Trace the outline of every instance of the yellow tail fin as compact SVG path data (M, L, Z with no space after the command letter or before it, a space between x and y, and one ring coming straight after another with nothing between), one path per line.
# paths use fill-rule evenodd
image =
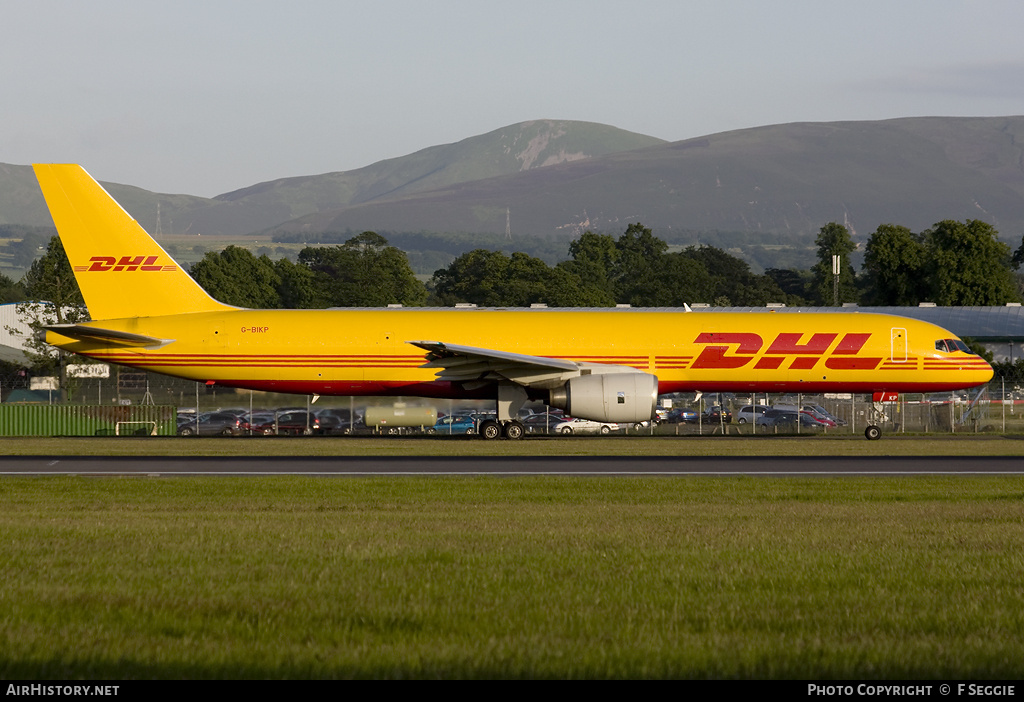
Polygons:
M54 222L93 320L116 319L235 309L211 298L83 168L72 164L35 164L34 170Z

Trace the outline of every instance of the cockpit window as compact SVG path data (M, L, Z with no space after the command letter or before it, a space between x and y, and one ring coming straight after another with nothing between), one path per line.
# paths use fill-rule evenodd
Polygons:
M945 340L937 340L935 343L936 350L947 352L953 352L958 351L970 354L974 354L960 339L947 339Z

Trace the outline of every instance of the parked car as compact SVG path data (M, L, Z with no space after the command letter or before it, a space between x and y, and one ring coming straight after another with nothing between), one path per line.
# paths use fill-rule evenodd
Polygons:
M668 414L666 422L671 423L697 423L698 419L698 413L694 410L690 408L673 408Z
M737 423L742 424L751 423L756 425L756 418L765 413L768 409L768 407L764 405L745 405L736 413L736 419Z
M777 427L781 428L786 427L795 429L799 416L797 412L793 410L783 409L772 407L755 419L755 426L760 427L764 427L766 430L772 427Z
M280 434L291 435L306 435L318 433L320 429L319 421L315 414L302 410L280 411L276 417L254 428L254 433L266 435Z
M815 414L817 418L822 419L822 418L827 419L833 422L838 426L844 426L847 424L846 420L839 419L830 413L824 408L819 405L804 405L804 409L810 411Z
M825 408L818 404L805 404L801 405L791 404L784 404L781 402L775 402L774 407L778 409L785 409L789 411L799 411L810 412L814 419L819 421L828 420L824 423L832 422L838 427L846 426L846 422L836 418L828 412Z
M702 423L732 423L732 414L729 410L717 405L707 407L702 415Z
M826 426L807 413L786 409L770 408L757 421L756 427L764 427L766 431L773 427L789 431L796 431L798 421L802 429L820 429Z
M314 412L319 422L319 433L323 435L347 435L353 433L353 426L350 417L350 410L346 408L325 408ZM361 418L356 411L356 426L358 427L361 423Z
M820 429L835 425L827 420L820 420L811 413L806 411L801 411L800 416L800 421L801 427L816 429Z
M557 425L564 422L565 418L562 413L554 414L536 413L526 418L521 420L525 428L527 433L542 434L548 433Z
M451 435L460 434L471 435L477 433L477 423L471 416L446 416L438 419L434 426L427 429L427 432L431 434Z
M565 417L564 420L554 425L552 432L562 434L607 434L613 431L618 431L620 427L615 423L609 423L577 418Z
M233 414L225 412L207 412L195 417L188 418L185 422L178 421L177 433L182 436L198 435L203 436L215 435L234 436L245 434L249 427L245 420Z
M801 414L811 418L816 424L819 424L823 427L827 427L829 428L838 426L835 422L825 417L817 415L818 414L810 410L805 409L801 410Z

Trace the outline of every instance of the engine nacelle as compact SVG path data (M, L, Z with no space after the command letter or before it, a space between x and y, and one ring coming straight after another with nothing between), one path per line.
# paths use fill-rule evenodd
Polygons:
M658 378L645 372L582 375L571 379L561 387L550 392L549 404L564 411L571 416L598 421L622 423L631 423L649 420L654 417L657 403Z

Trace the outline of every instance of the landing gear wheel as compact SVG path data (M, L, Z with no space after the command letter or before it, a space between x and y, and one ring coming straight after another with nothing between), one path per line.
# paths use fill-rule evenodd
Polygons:
M504 426L503 431L504 436L508 439L515 440L521 439L525 432L525 428L523 424L517 421L510 421Z
M881 431L879 427L874 425L866 427L865 433L865 437L869 440L878 440L881 436Z
M479 431L480 435L485 439L490 440L496 439L500 437L502 433L502 429L496 420L486 420L480 424Z

